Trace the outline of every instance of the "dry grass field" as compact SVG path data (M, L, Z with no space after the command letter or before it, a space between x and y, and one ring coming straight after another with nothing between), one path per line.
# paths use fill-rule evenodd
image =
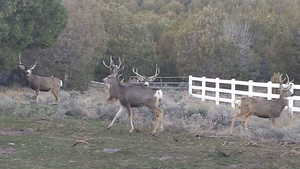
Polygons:
M271 128L271 122L265 119L251 118L249 129L244 131L237 121L233 136L229 134L229 127L233 110L228 106L224 105L216 106L212 103L202 103L199 99L191 98L186 91L164 91L164 99L162 107L165 112L165 131L155 137L150 135L152 124L153 114L143 108L135 109L135 120L138 131L131 134L128 133L129 126L126 112L110 131L105 128L118 109L118 104L107 104L105 100L107 96L106 89L99 87L84 92L70 91L62 91L60 103L55 106L53 97L48 93L42 93L39 105L33 103L33 92L29 89L0 89L0 169L17 169L21 168L36 169L88 169L95 168L100 169L186 169L213 168L224 169L228 168L247 169L296 169L300 167L300 119L296 116L294 120L289 119L286 112L283 113L276 128Z

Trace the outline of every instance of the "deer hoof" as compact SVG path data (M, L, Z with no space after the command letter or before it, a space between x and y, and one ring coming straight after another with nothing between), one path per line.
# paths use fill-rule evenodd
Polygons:
M155 137L157 136L157 133L155 132L151 132L151 135Z
M129 133L133 133L134 129L133 128L129 130Z

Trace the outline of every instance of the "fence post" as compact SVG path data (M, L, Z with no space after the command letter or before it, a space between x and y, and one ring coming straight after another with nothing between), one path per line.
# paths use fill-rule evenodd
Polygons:
M293 96L289 98L288 103L288 110L291 116L292 119L293 117L293 106L294 108L293 104L294 104ZM294 92L294 84L293 83L290 90L293 94Z
M216 98L216 105L219 105L220 101L220 93L219 88L220 90L220 84L219 86L220 79L218 78L216 78L215 86L216 88L216 92L215 90L216 94L215 92Z
M206 78L204 75L202 78L202 96L201 100L204 101L205 101L205 97L206 83Z
M189 75L189 82L188 91L190 95L194 94L192 92L192 86L193 84L192 79L192 75Z
M271 100L272 98L272 82L270 81L268 81L267 88L267 100Z
M235 97L236 99L235 92L235 79L231 79L231 105L234 109L235 105Z
M249 97L253 97L253 80L249 80L248 91L249 92L248 95Z

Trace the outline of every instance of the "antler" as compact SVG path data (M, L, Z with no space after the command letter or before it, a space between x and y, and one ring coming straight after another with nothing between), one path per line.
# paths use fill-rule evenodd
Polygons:
M35 61L34 65L30 68L29 69L29 70L33 70L36 66L37 65L37 61Z
M280 74L279 78L280 76L279 80L280 84L283 84L287 79L287 75L283 80L282 76L284 75Z
M289 77L287 73L286 75L287 79L287 83L286 83L288 87L287 88L289 91L291 89L292 85L293 85L294 79L291 81L290 82Z
M106 64L104 60L102 61L104 62L102 62L105 67L111 70L114 64L112 57L111 55L110 58L110 62L109 66Z
M288 85L290 82L288 74L286 74L287 82Z
M160 69L158 67L156 63L156 70L154 75L147 78L148 81L151 82L155 80L160 73Z
M146 82L151 82L155 80L159 74L160 73L160 69L158 67L156 63L156 70L154 75L149 77L144 76L139 74L136 68L132 68L133 73L136 74L139 81L145 82L148 81Z
M19 61L18 68L20 68L21 70L25 70L26 68L26 67L21 61L21 54L19 54L18 59L19 57Z
M280 82L280 87L281 89L284 88L288 90L292 87L294 79L291 81L290 80L288 74L285 74L285 78L283 80L282 77L282 73L280 76L281 81ZM286 83L283 82L287 81L286 82ZM287 87L284 87L285 86Z
M120 69L122 65L122 62L120 56L118 60L119 60L119 65L113 64L113 68L112 71L114 74L118 74L121 69Z
M115 68L120 69L122 64L121 58L119 56L118 61L119 59L119 65L115 65L114 64Z
M137 75L138 81L145 81L146 79L146 78L138 73L136 68L133 67L132 69L133 73Z
M103 62L102 62L105 67L109 69L111 73L116 74L119 72L122 64L121 58L119 56L119 65L116 65L113 60L111 55L110 58L110 63L108 66L103 59Z
M113 71L112 69L113 73L117 74L121 69L122 63L120 56L118 59L119 61L119 65L113 64Z
M287 84L291 83L289 79L289 78L288 74L285 74L285 78L283 80L282 77L282 73L280 76L280 83L285 83L286 81L286 85Z
M21 54L19 54L19 64L21 65L22 64L21 59Z

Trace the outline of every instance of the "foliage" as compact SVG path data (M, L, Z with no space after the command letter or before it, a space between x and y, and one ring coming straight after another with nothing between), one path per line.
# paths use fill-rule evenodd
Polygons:
M123 74L124 78L133 75L131 71L132 67L137 67L141 74L152 75L156 63L161 69L161 76L192 75L249 80L268 81L274 72L288 73L294 79L296 83L300 81L299 69L300 65L300 0L294 0L230 0L226 1L216 0L91 0L64 0L64 5L68 13L68 22L63 32L59 34L63 25L63 13L55 13L56 20L46 18L46 14L41 15L40 11L35 9L43 9L42 2L35 0L28 1L33 7L26 12L26 8L17 10L19 17L12 17L15 13L16 2L22 1L1 1L0 25L1 52L0 59L0 70L10 68L16 61L16 55L25 48L25 60L31 63L35 60L39 60L38 72L42 74L55 74L64 80L69 88L85 89L89 80L95 79L100 80L109 73L100 62L112 56L116 61L119 56L125 64ZM24 24L24 19L32 16L36 16L36 20ZM42 33L46 28L50 28L50 32ZM49 49L35 49L48 47L53 44ZM54 20L57 25L50 25ZM52 4L60 1L56 0Z
M107 32L110 36L108 42L108 50L112 53L105 53L104 56L112 55L116 57L121 56L127 63L126 75L130 75L130 69L132 65L142 68L143 74L150 74L151 71L150 66L158 62L162 70L162 75L189 75L189 74L228 78L261 80L265 81L270 79L272 72L277 71L286 72L293 75L297 82L297 74L294 72L299 64L299 45L298 31L299 21L299 1L287 1L274 4L273 1L266 0L260 1L233 0L229 1L179 1L175 0L163 1L136 1L138 4L132 5L134 2L129 0L122 3L118 1L110 1L107 9L114 10L113 14L120 16L113 20L111 15L109 21L110 27ZM135 10L130 13L128 5L134 6ZM117 23L121 23L121 27L116 26ZM119 32L117 36L111 32ZM289 65L293 65L293 72L291 69ZM288 18L293 18L290 22Z
M7 68L6 65L12 66L10 65L14 63L16 56L26 48L33 48L40 47L42 48L51 46L55 41L59 34L65 26L66 20L66 13L62 5L60 0L32 0L28 1L18 0L1 0L0 3L0 42L1 61L0 68L3 69Z

